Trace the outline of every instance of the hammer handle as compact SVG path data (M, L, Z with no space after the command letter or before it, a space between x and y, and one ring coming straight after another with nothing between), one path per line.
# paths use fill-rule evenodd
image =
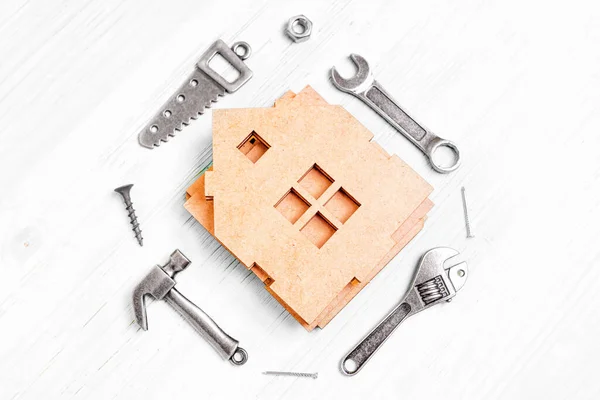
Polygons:
M173 287L166 295L164 299L191 324L194 329L206 340L210 343L217 352L225 359L231 359L238 348L238 341L234 339L222 330L213 319L208 316L208 315Z

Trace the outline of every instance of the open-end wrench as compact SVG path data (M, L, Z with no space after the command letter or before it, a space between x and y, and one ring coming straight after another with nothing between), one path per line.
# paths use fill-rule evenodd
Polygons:
M421 150L422 150L429 159L431 166L440 173L448 173L457 169L460 165L460 153L457 147L453 142L440 138L409 116L399 105L383 88L374 78L367 62L364 58L356 54L351 54L350 58L357 67L357 73L351 78L343 79L334 67L330 70L333 83L339 90L349 93L360 99L368 105ZM454 153L454 163L449 166L443 166L436 164L433 157L436 150L442 146L450 148Z
M402 302L374 329L355 347L343 358L340 366L343 373L347 375L354 375L360 371L366 363L404 320L410 316L439 303L451 300L466 282L468 272L466 262L460 262L449 260L459 254L456 250L445 247L439 247L428 251L422 257L416 274L410 289L405 296Z

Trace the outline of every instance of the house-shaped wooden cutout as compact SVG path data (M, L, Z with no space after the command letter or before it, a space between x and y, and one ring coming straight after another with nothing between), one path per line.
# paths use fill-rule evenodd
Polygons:
M391 156L372 140L373 135L341 106L330 105L309 86L298 94L289 91L270 108L213 110L213 166L188 189L185 207L224 246L261 279L270 293L308 330L326 325L422 228L427 213L433 205L428 198L433 188L395 154Z

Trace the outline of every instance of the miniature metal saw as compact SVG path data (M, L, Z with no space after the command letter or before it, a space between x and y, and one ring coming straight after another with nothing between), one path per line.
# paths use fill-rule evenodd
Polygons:
M219 96L223 96L227 93L234 93L250 79L254 73L242 62L251 56L251 47L245 42L237 42L230 48L221 40L216 40L201 57L196 65L196 69L144 128L139 135L139 143L146 148L152 149L167 141L191 121L203 114L206 108L210 108L213 103L218 101ZM235 80L230 82L209 66L210 62L217 54L221 55L232 67L238 71L239 75Z

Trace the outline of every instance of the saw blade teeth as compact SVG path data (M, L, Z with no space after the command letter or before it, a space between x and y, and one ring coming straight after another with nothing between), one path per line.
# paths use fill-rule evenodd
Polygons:
M195 70L194 72L170 99L163 106L157 114L139 135L139 141L142 146L152 148L160 145L161 141L166 141L191 123L192 120L195 120L222 97L225 93L224 89L201 71ZM190 86L190 82L196 83Z
M251 78L253 74L243 61L250 55L250 46L244 42L239 42L230 48L221 40L216 40L199 59L193 72L163 106L151 121L138 136L140 145L151 149L161 144L160 142L180 131L193 120L195 120L222 97L227 93L234 93ZM209 65L215 55L220 55L240 74L235 80L229 81ZM234 49L243 44L247 47L247 56L241 57Z

